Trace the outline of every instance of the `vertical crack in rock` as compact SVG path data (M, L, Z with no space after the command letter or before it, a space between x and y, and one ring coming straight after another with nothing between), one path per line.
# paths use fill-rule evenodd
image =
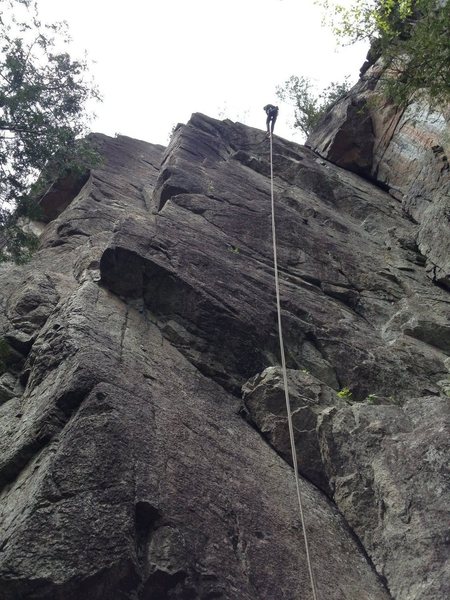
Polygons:
M119 360L122 361L124 342L128 324L129 309L126 307L123 323L121 330L120 351L120 355Z
M158 510L150 504L146 502L141 501L136 504L135 509L136 546L136 550L139 562L143 570L147 570L149 556L148 556L151 537L152 533L156 527L157 522L162 518Z

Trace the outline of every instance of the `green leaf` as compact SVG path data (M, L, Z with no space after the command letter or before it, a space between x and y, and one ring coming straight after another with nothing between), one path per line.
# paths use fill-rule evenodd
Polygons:
M0 60L0 239L4 239L3 257L11 256L22 260L21 245L27 256L36 242L17 230L17 220L23 210L23 198L27 196L44 182L49 183L69 170L86 169L95 164L96 154L81 138L87 134L90 115L85 104L92 99L99 99L98 90L89 77L87 62L72 58L67 48L67 26L63 23L42 24L39 19L36 5L27 0L0 0L0 41L2 52ZM38 180L42 183L37 186L32 182ZM13 210L17 205L17 215Z

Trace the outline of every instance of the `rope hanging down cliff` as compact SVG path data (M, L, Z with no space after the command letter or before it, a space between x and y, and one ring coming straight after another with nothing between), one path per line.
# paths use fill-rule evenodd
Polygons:
M273 172L273 128L271 133L269 130L270 148L270 167L271 201L272 229L274 270L278 323L279 340L283 377L290 440L298 503L301 522L305 546L308 568L312 590L313 599L317 600L317 595L310 555L308 539L305 522L302 498L299 481L297 459L294 436L292 417L288 386L286 365L282 330L280 296L278 272L277 250L276 237L275 214L274 195Z

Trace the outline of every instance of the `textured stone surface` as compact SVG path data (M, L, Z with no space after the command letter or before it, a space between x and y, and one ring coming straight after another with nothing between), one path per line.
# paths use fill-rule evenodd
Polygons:
M448 398L423 397L411 399L402 406L389 404L388 399L372 396L358 403L340 398L324 384L305 372L289 371L289 386L299 470L332 498L367 551L378 571L387 580L390 593L396 598L432 599L445 597L450 584L448 567L447 532L443 526L450 501L447 464L449 451L450 409ZM290 460L289 437L285 414L285 397L280 369L270 368L244 385L244 402L248 417L260 430L280 455Z
M46 226L36 258L27 267L0 266L0 332L10 349L0 411L0 504L2 528L0 550L0 600L82 599L145 600L152 598L302 599L309 597L309 583L288 453L277 448L262 425L248 423L242 410L241 385L278 361L270 224L268 143L261 131L195 114L188 124L177 129L168 150L126 138L96 137L105 161L61 214ZM301 481L319 597L341 600L377 600L391 597L355 535L363 540L356 522L350 526L332 502L336 477L346 477L346 449L335 466L322 461L326 429L314 429L323 406L347 410L335 392L348 385L358 401L373 393L402 403L414 397L438 403L448 381L448 292L431 284L416 244L417 225L406 219L398 201L358 176L325 162L303 147L274 138L274 162L283 318L289 367L300 372L299 386L310 381L308 425L302 438L315 445L302 469L311 481ZM404 585L389 572L389 559L377 556L377 567L400 599ZM397 558L404 565L412 558L409 547ZM283 438L282 411L273 435ZM430 567L429 556L421 562L422 572ZM428 426L440 427L437 416Z
M288 370L289 391L295 443L299 451L297 457L299 471L313 483L325 492L328 496L332 497L332 488L321 450L321 441L318 429L318 421L322 416L324 411L336 406L341 408L346 402L338 397L337 393L305 370L300 371ZM243 387L243 405L245 413L249 419L283 458L292 465L292 455L286 416L286 402L281 370L276 367L270 367L250 380Z
M308 585L290 470L237 415L237 402L213 382L206 379L175 350L141 312L127 305L89 281L69 298L65 307L47 322L41 343L47 345L64 344L78 350L44 377L48 367L40 359L33 366L34 394L21 401L22 419L16 414L19 408L9 402L16 427L3 441L19 452L18 438L26 436L40 445L26 463L8 472L15 481L4 489L2 518L5 544L1 553L2 598L160 598L243 598L296 597L296 588L307 589ZM313 487L304 484L312 537L322 541L313 551L317 567L325 563L338 540L343 549L332 572L321 578L320 587L327 597L386 597L341 519ZM368 577L369 585L362 590L359 581ZM53 327L64 320L66 331ZM340 569L345 571L335 586Z
M379 99L380 86L377 82L382 72L378 63L367 69L353 89L328 112L308 139L307 145L324 157L341 166L361 174L385 186L393 196L400 200L406 213L419 225L415 238L419 250L427 258L427 269L430 279L450 288L450 202L449 133L450 105L432 109L423 102L413 102L403 110Z
M318 428L322 439L323 453L333 487L335 501L368 552L378 570L388 581L391 594L397 598L433 599L446 597L450 585L448 551L448 532L445 527L450 499L448 483L448 469L450 414L448 398L423 397L410 399L403 407L359 404L340 410L333 409L324 414Z

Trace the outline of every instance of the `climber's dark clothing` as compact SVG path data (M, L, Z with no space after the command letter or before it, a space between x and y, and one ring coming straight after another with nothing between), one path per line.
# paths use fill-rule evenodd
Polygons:
M264 109L267 115L266 125L267 127L267 132L273 134L274 127L278 114L278 107L270 104L269 104L264 107Z

